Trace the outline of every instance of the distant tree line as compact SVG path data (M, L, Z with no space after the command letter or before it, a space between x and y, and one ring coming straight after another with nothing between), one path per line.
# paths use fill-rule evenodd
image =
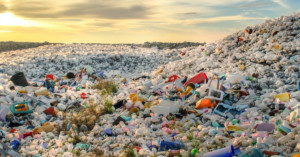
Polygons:
M161 42L144 42L143 47L149 48L156 47L159 49L175 49L189 47L197 46L201 45L205 45L207 43L203 42L205 43L193 42L185 42L177 43Z
M7 51L17 50L31 48L38 47L40 46L52 44L53 43L50 43L46 41L42 43L36 42L19 42L7 41L5 42L0 42L0 52Z

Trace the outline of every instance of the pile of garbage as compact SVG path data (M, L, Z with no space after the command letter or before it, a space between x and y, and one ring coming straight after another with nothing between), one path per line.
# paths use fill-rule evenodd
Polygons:
M260 25L250 27L229 36L218 42L202 46L175 50L163 50L131 47L122 45L88 45L82 44L60 45L49 45L38 48L1 53L0 70L0 154L6 156L64 156L181 156L228 157L299 156L300 146L300 38L300 12L296 14L266 21Z
M88 66L94 69L98 69L105 70L107 76L133 78L149 73L158 66L173 61L181 59L183 55L179 55L176 50L168 51L164 51L156 49L141 48L139 47L136 48L124 45L105 45L97 44L93 45L85 44L59 44L55 45L51 45L41 46L37 48L5 52L0 53L2 59L0 63L1 67L0 71L2 71L9 75L14 75L15 71L21 71L25 73L27 78L32 79L38 79L43 78L46 73L54 74L58 78L62 78L65 73L75 71L80 71L82 67Z

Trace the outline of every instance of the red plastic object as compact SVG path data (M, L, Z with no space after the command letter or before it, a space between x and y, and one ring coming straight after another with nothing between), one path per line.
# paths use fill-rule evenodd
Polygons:
M189 83L198 84L202 83L206 80L208 80L208 78L206 74L202 72L201 72L197 74L190 79L185 82L184 86L186 87Z
M176 80L180 78L180 77L176 75L173 75L169 77L168 80L170 82L174 82Z
M49 74L45 76L47 81L48 80L50 80L48 79L54 80L54 78L53 74Z
M33 137L33 132L27 132L23 134L24 139L25 138L29 136Z
M82 94L80 95L82 99L86 99L87 97L88 96L84 93L80 93Z
M54 108L55 107L51 107L43 111L46 115L51 115L55 117L56 117L56 114Z
M136 146L133 148L137 149L137 152L139 152L141 148L141 147Z
M11 129L10 132L13 133L17 130L14 128L15 129Z

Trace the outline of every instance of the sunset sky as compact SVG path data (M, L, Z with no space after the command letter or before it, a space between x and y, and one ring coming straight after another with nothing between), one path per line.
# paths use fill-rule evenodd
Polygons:
M147 1L139 0L74 0L70 1L56 0L47 1L43 0L0 0L0 41L14 41L63 42L67 43L78 42L124 43L142 43L146 41L180 42L184 41L207 42L213 42L241 29L261 23L266 19L277 17L284 15L290 15L294 12L299 12L300 4L300 0L151 0Z

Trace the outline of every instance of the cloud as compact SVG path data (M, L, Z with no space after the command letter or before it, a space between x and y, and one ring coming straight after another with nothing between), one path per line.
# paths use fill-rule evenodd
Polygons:
M143 19L148 18L148 15L151 14L149 6L139 5L124 6L116 0L108 3L112 3L114 4L109 4L102 1L89 0L84 2L77 3L61 4L51 4L46 1L30 0L26 0L20 3L14 0L11 10L12 11L19 16L33 18L90 18L113 19Z
M72 5L67 9L61 13L62 15L72 17L76 16L79 17L101 18L108 19L143 19L148 18L149 12L150 14L149 8L141 5L136 5L126 8L125 7L109 6L101 4L101 3L96 2L94 3L85 3Z
M229 0L231 1L227 0L192 0L188 2L183 2L182 0L174 0L177 2L174 3L178 4L191 5L195 6L193 5L209 6L228 6L236 4L245 2L245 0ZM255 0L248 0L248 2L253 2L257 0ZM175 1L173 0L171 0L173 1Z
M0 33L6 33L13 32L11 30L0 30Z
M50 3L46 1L32 0L23 0L25 1L12 0L11 3L10 11L14 13L15 15L23 17L32 18L54 18L59 16L57 15L56 11L57 11L55 7Z
M1 4L0 5L0 13L6 11L6 9L7 9L5 5Z
M274 4L273 2L268 2L264 3L251 3L240 5L239 8L253 8L266 6Z
M211 18L200 18L189 20L176 21L178 22L176 23L181 23L187 25L191 25L205 23L212 23L226 21L239 21L256 20L261 20L266 18L262 17L246 17L242 15L236 15L234 16L222 16Z
M196 12L185 12L187 13L183 13L181 14L188 15L195 15L200 13Z
M88 23L88 25L102 27L114 27L115 25L115 23L111 22L94 22L92 23Z
M278 4L283 7L287 9L290 9L290 6L289 6L284 2L281 0L272 0L273 2Z

